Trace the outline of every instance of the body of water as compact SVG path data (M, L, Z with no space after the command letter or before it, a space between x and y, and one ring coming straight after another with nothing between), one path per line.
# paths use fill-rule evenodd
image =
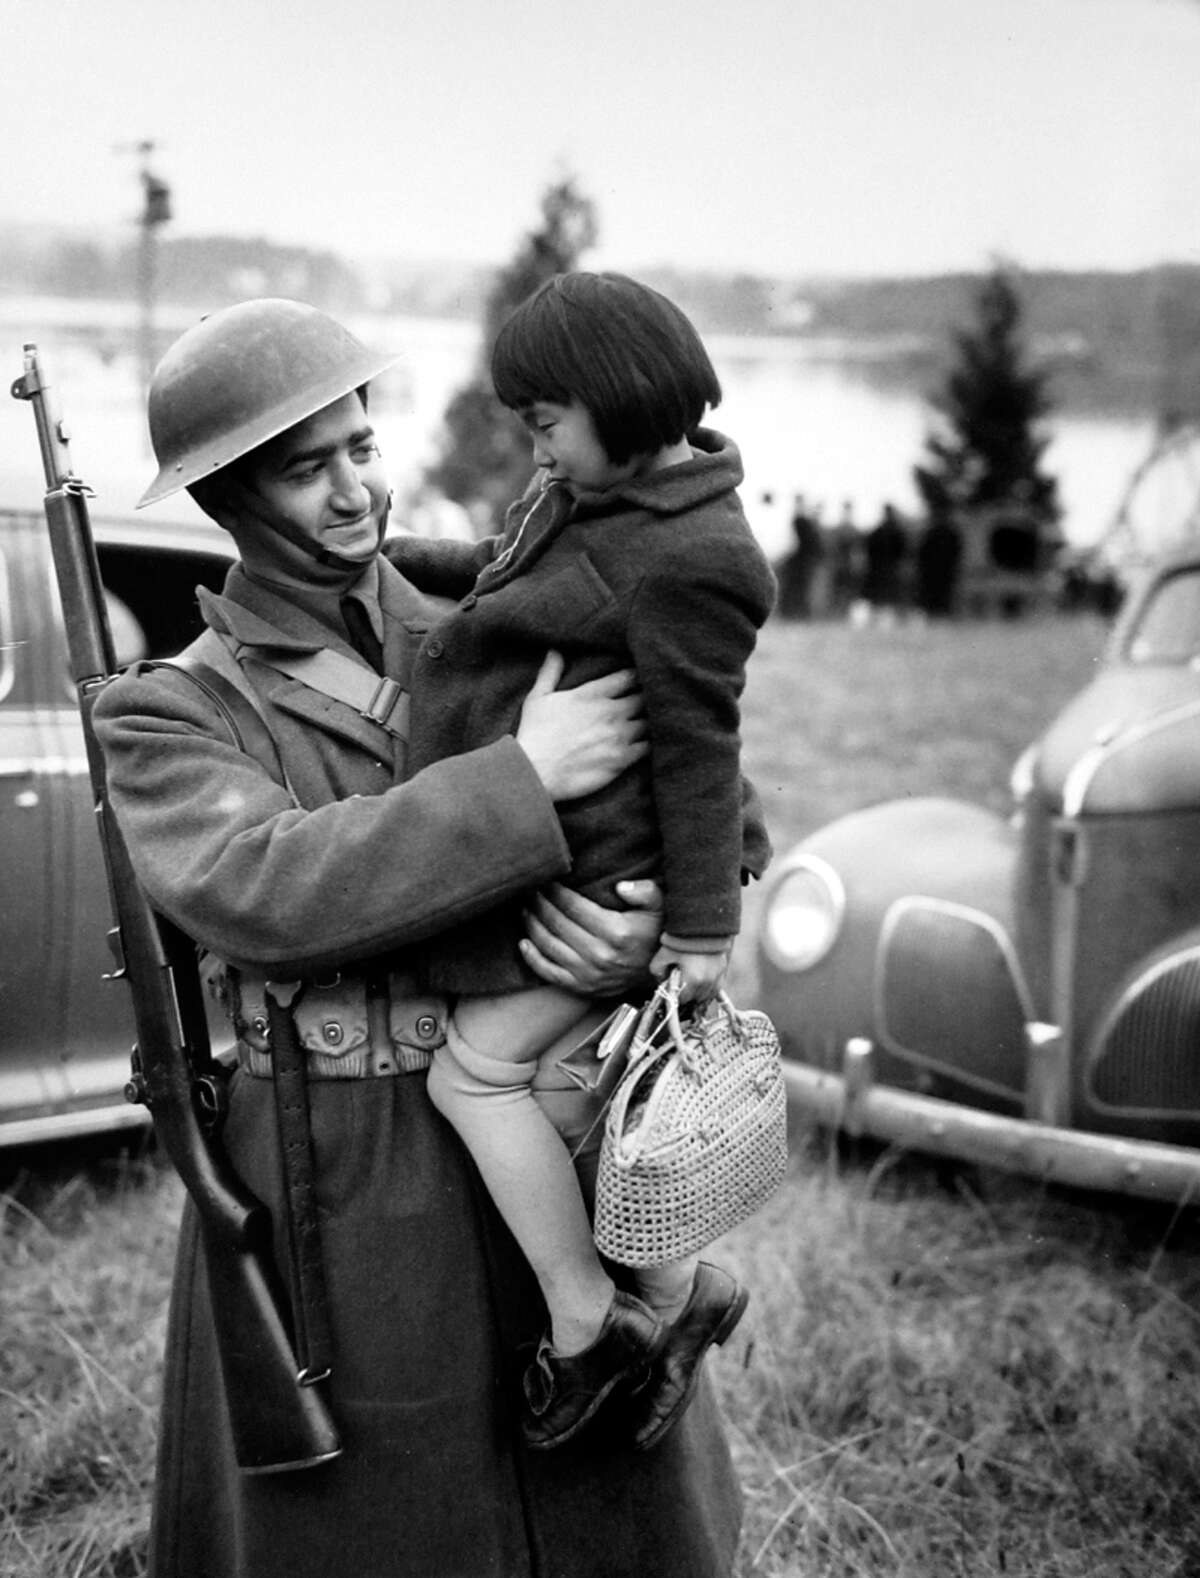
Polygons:
M863 362L787 342L717 336L708 341L726 395L712 422L737 440L745 461L744 503L764 547L774 558L790 547L789 521L797 494L833 521L848 501L859 524L872 525L888 500L905 512L918 510L911 469L920 459L933 416L923 393L873 383ZM88 304L18 303L0 302L0 342L5 386L21 373L23 340L36 339L70 425L76 471L95 489L97 513L126 513L153 475L135 358L127 352L129 309L106 331L104 313ZM371 411L401 496L414 486L433 451L446 400L471 371L478 336L471 324L425 319L388 319L356 324L365 339L403 352L403 363L381 388ZM1058 477L1066 534L1076 544L1092 543L1109 528L1133 472L1150 451L1154 433L1153 414L1140 419L1056 413L1046 427L1051 439L1045 464ZM38 505L43 489L32 417L23 403L5 399L0 402L0 506ZM164 507L175 519L189 518L195 509L185 497Z

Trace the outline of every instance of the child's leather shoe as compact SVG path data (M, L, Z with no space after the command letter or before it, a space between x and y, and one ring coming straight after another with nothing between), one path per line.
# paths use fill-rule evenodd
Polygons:
M666 1340L667 1328L640 1299L617 1290L595 1342L579 1353L562 1356L543 1338L536 1357L525 1373L523 1384L527 1408L522 1424L525 1441L536 1450L556 1447L570 1440L589 1422L614 1389L623 1382L641 1378L654 1361Z
M639 1450L647 1450L659 1442L686 1411L698 1383L702 1362L709 1346L723 1344L736 1328L747 1307L750 1293L728 1273L710 1263L698 1263L691 1293L684 1310L668 1328L665 1345L652 1367L649 1378L634 1399L634 1443Z

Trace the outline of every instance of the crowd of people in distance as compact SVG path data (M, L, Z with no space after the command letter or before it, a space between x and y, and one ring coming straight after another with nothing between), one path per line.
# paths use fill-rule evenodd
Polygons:
M929 618L945 618L954 613L962 559L962 532L953 522L917 523L903 516L891 502L885 503L875 524L865 528L856 521L853 501L845 500L835 521L824 522L822 507L797 494L791 519L794 546L776 565L779 584L778 614L781 618L799 620L821 617L847 618L856 623L888 623L913 613Z
M969 528L948 517L915 518L886 501L873 524L859 524L852 500L844 501L836 518L826 522L822 506L796 494L790 520L793 547L774 564L779 585L777 616L786 620L845 619L857 626L893 624L905 620L944 620L960 616L1017 616L1037 607L1113 616L1124 594L1114 568L1092 551L1072 550L1053 530L1037 523L1018 508L995 506L974 516Z

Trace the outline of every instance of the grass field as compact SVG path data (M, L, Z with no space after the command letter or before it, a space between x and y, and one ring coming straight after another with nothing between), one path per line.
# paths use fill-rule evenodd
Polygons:
M737 1577L792 1578L1189 1578L1200 1573L1200 1304L1200 1240L1195 1221L1137 1205L1051 1193L1025 1182L871 1150L849 1155L820 1136L797 1134L792 1177L766 1209L719 1248L754 1288L750 1315L713 1364L746 1494L747 1518ZM134 1578L142 1572L157 1379L178 1187L156 1161L76 1148L10 1157L0 1209L0 1572L8 1578ZM1003 809L1012 760L1092 670L1104 635L1099 624L1061 621L882 631L773 626L765 633L746 698L745 749L780 848L842 811L906 793L952 793ZM752 950L741 945L731 983L739 1001L753 1001ZM749 895L746 932L752 931L758 895Z

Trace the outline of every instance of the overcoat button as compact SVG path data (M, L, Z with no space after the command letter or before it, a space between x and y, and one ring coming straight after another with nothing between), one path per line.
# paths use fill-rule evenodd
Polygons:
M430 1039L437 1033L437 1021L435 1017L424 1013L416 1021L415 1028L417 1035L423 1039Z
M429 642L426 648L426 652L428 657L436 659L443 655L444 647L443 642L435 638Z
M344 1032L342 1026L336 1022L326 1022L321 1029L325 1040L330 1046L337 1046L341 1044Z

